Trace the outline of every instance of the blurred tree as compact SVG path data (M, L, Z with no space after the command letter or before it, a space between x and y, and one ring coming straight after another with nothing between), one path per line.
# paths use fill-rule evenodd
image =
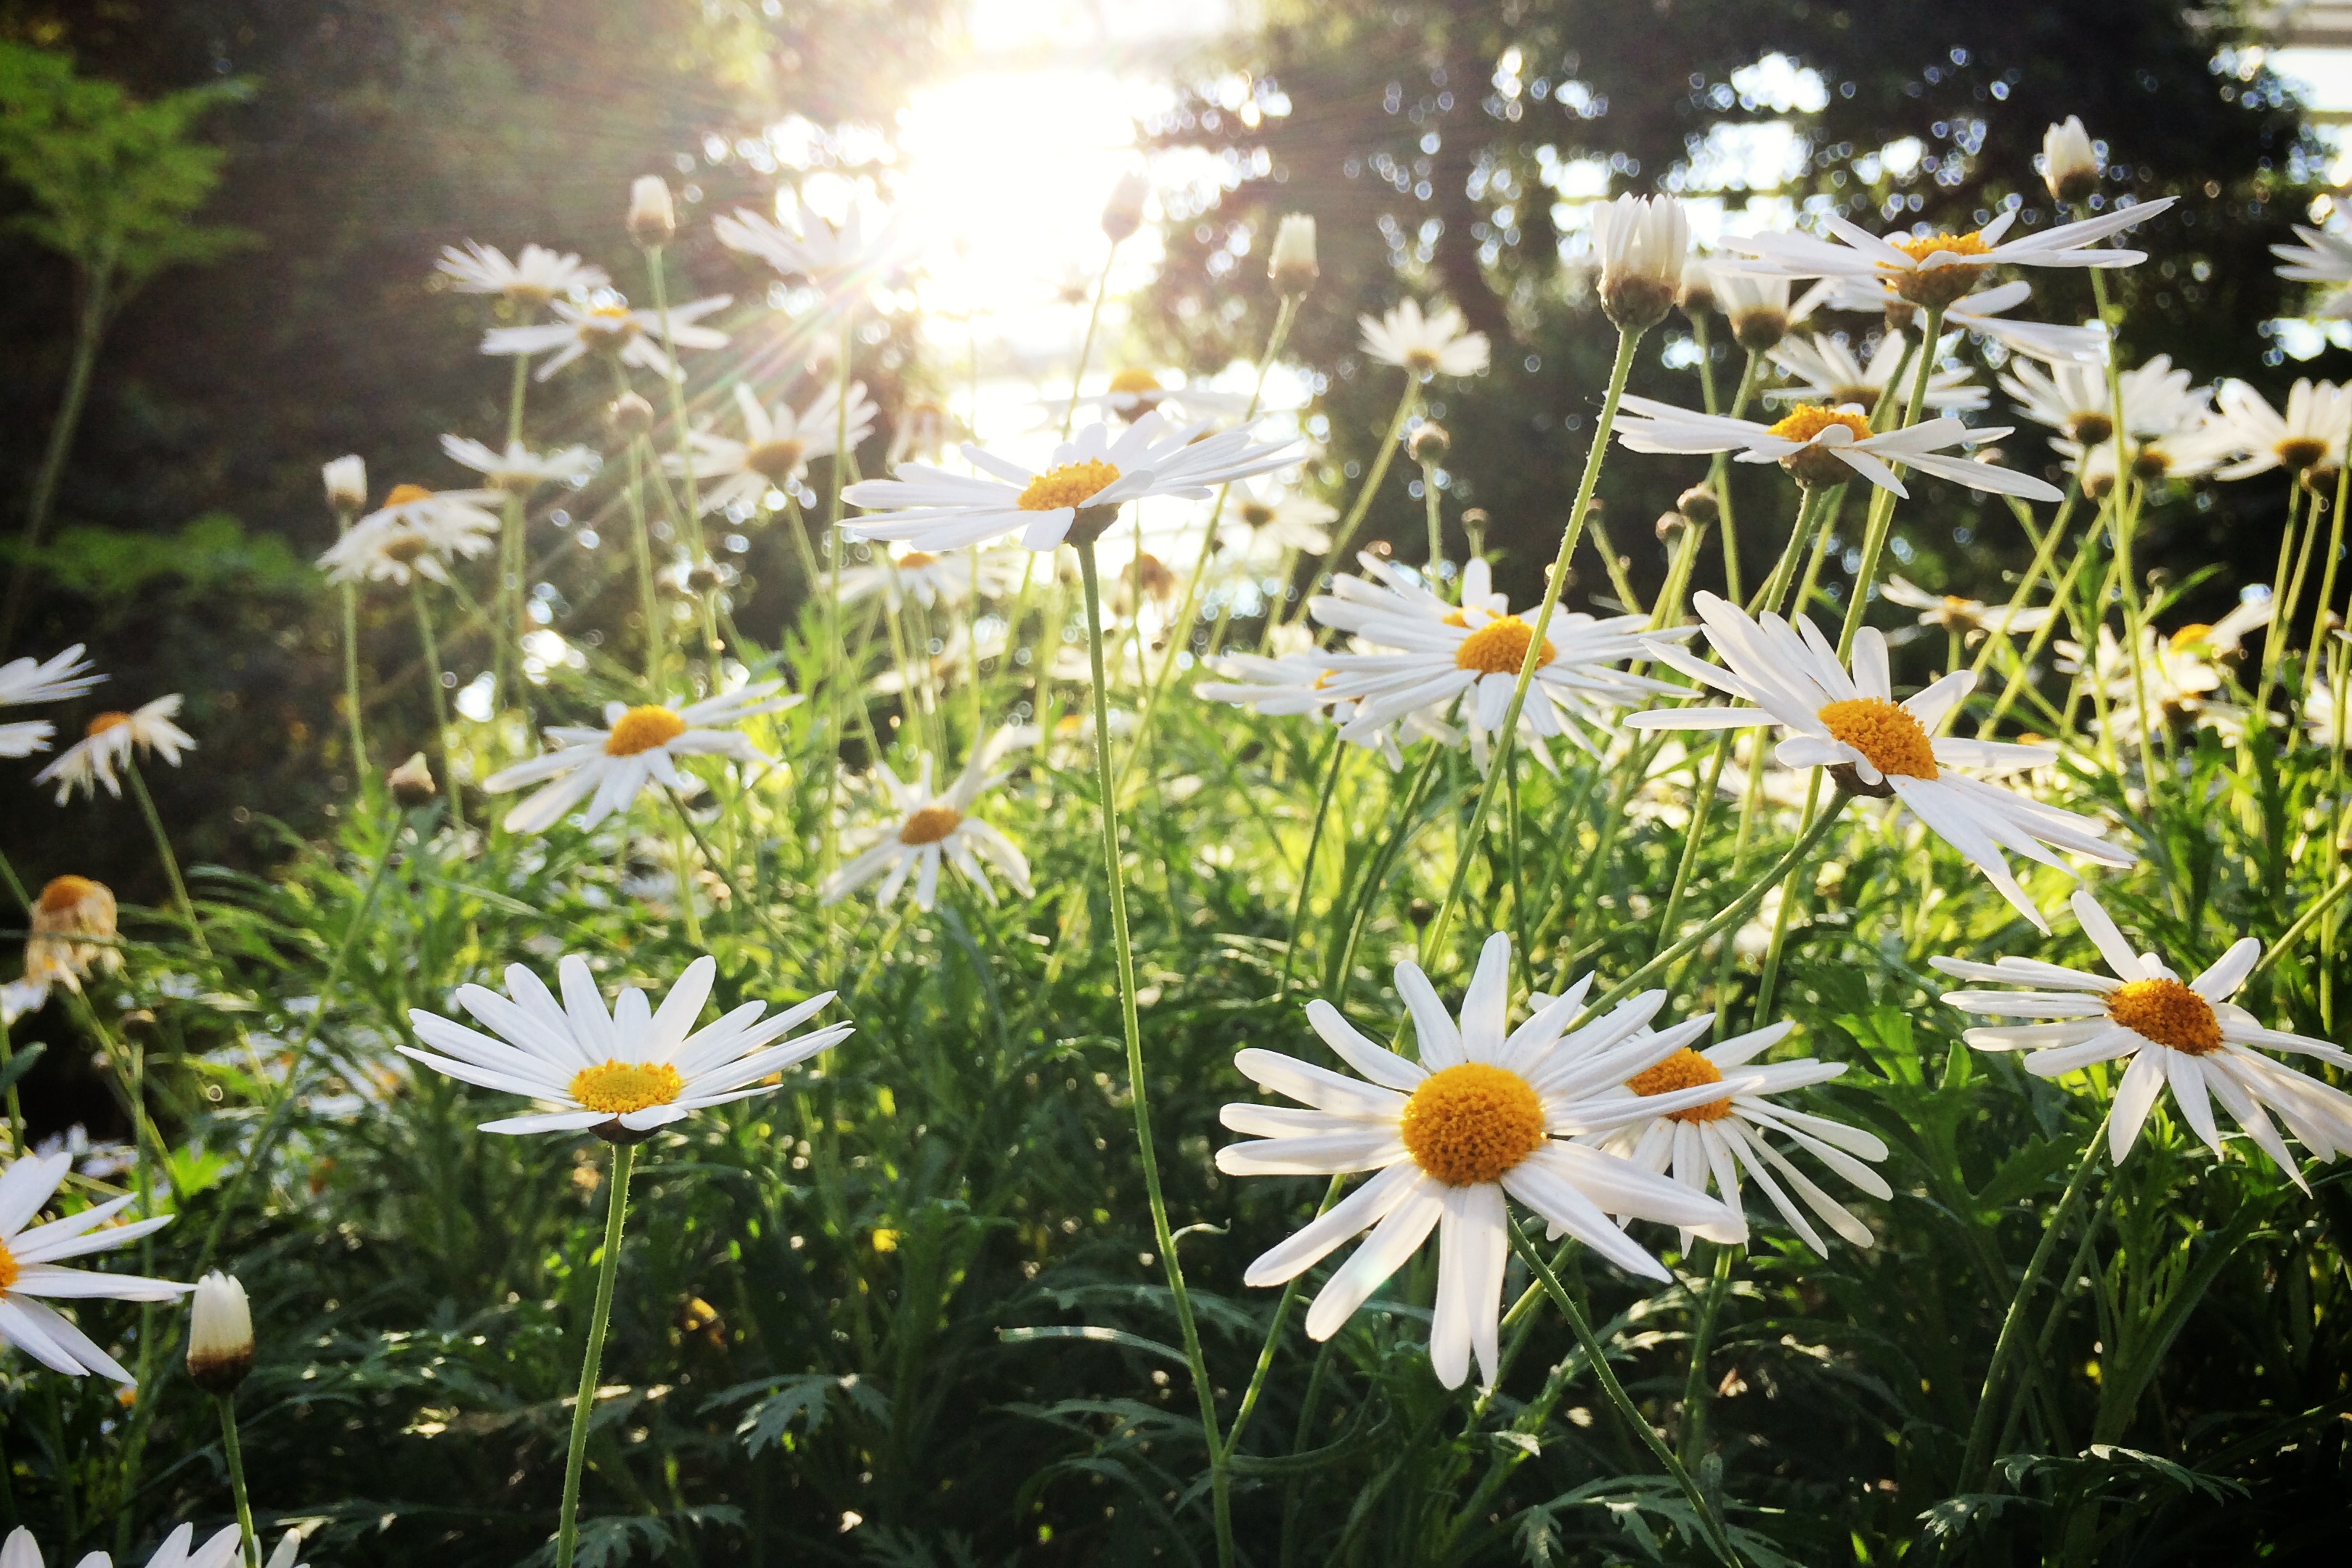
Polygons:
M1489 376L1433 390L1454 437L1453 503L1486 507L1528 592L1562 520L1553 488L1597 398L1613 334L1589 304L1553 215L1564 201L1659 189L1740 208L1775 196L1883 227L1976 228L2012 199L2028 226L2054 220L2033 162L2045 124L2079 113L2108 152L2108 196L2179 194L2182 205L2133 234L2152 261L2121 277L2133 359L2163 350L2204 377L2262 374L2280 358L2261 333L2285 305L2267 252L2316 193L2318 162L2294 104L2222 9L2192 12L2167 0L2084 0L2063 5L1972 6L1901 0L1861 7L1812 0L1276 0L1257 35L1231 41L1203 66L1197 88L1152 131L1160 142L1227 151L1234 188L1173 227L1170 265L1151 301L1150 329L1170 350L1214 363L1249 351L1275 302L1258 267L1234 264L1287 211L1320 219L1325 276L1292 341L1302 359L1338 370L1324 395L1336 480L1366 460L1396 392L1390 374L1365 375L1352 353L1355 313L1408 290L1443 292L1497 343ZM1619 465L1607 483L1617 508L1644 522L1614 530L1623 549L1702 465ZM1635 389L1690 398L1689 376L1659 362L1685 328L1678 318L1646 345ZM1370 533L1408 542L1422 528L1402 466L1373 513ZM2063 319L2089 314L2088 288L2076 278L2043 274L2036 309ZM2275 517L2276 494L2241 489L2219 505ZM2229 539L2217 517L2188 551L2202 559ZM1980 508L2000 538L2013 535L1997 508L1961 506L1964 527ZM2023 435L2011 459L2035 466L2048 455Z

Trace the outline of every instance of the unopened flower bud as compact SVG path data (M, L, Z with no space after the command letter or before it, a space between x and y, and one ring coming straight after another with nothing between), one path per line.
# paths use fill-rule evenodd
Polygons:
M1662 320L1682 292L1689 250L1689 224L1680 202L1670 196L1645 198L1628 195L1597 208L1594 218L1595 243L1601 271L1598 290L1604 312L1622 331L1642 332Z
M1121 242L1136 234L1140 228L1150 191L1149 182L1142 173L1131 171L1120 177L1105 204L1100 220L1102 229L1114 243Z
M1408 454L1416 464L1426 466L1441 463L1450 450L1451 437L1443 426L1433 421L1424 421L1413 432L1408 441Z
M356 514L364 510L368 493L366 469L362 458L352 454L332 460L323 465L322 476L327 501L331 509L340 514Z
M647 432L653 423L655 411L647 399L630 392L614 399L606 407L604 417L607 431L617 440L625 442Z
M417 752L399 767L387 773L385 781L395 803L404 810L415 810L429 804L436 796L437 789L425 758L422 752Z
M721 586L721 575L714 564L703 563L691 568L687 578L687 586L691 592L698 596L712 592Z
M248 1301L242 1286L234 1277L216 1270L201 1278L194 1291L186 1364L191 1380L206 1392L222 1397L233 1393L252 1367L255 1347Z
M1692 522L1703 525L1712 524L1719 515L1719 501L1714 491L1704 484L1688 487L1679 495L1675 503L1675 510L1682 517Z
M1693 256L1685 262L1675 302L1685 316L1694 321L1717 307L1717 292L1712 267L1699 256Z
M1319 278L1316 219L1311 215L1293 213L1281 218L1269 256L1269 275L1276 288L1285 295L1303 296Z
M1884 319L1885 329L1891 333L1907 332L1912 327L1917 315L1917 307L1907 300L1890 296L1885 304Z
M1662 514L1655 522L1654 530L1657 538L1662 542L1670 542L1691 525L1691 520L1679 511L1668 511Z
M2045 131L2042 156L2045 182L2053 198L2065 203L2080 203L2098 187L2100 172L2098 157L2079 116L2069 116L2063 124L2052 124Z
M650 249L667 246L675 235L677 225L676 214L672 195L665 181L657 175L639 176L633 183L625 224L631 235L640 246Z

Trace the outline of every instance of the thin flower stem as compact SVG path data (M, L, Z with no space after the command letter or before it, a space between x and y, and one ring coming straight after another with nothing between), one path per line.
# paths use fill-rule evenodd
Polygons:
M1090 362L1092 346L1096 338L1114 261L1121 242L1113 237L1097 277L1073 375L1071 400L1064 414L1057 438L1058 442L1068 442Z
M839 824L844 771L842 762L844 687L849 674L841 634L843 539L842 531L844 479L850 455L846 450L849 388L855 342L854 318L849 303L845 302L839 333L835 382L836 424L835 450L829 462L827 516L824 559L827 564L824 706L822 726L825 775L819 885L829 880L839 863Z
M1982 645L1970 666L1971 674L1980 677L1991 660L1997 648L2011 634L2008 628L2049 569L2080 494L2079 479L2070 482L2068 493L2050 526L2037 542L2036 554L2002 612L1998 632L1987 628ZM1955 705L1945 719L1947 728L1958 716L1960 705Z
M1896 497L1891 489L1876 487L1866 524L1861 560L1853 578L1851 599L1836 650L1841 664L1849 658L1853 643L1862 622L1888 533ZM1940 342L1943 308L1938 306L1924 308L1916 366L1901 428L1918 423ZM1902 465L1889 465L1899 478Z
M1612 586L1627 612L1637 614L1651 613L1643 604L1627 574L1627 559L1620 555L1607 531L1603 518L1596 515L1586 519L1586 526L1591 536L1595 553L1600 557ZM1660 605L1664 604L1664 594L1662 589Z
M1410 834L1448 748L1433 741L1425 748L1423 762L1408 788L1401 808L1390 810L1388 820L1392 825L1359 884L1348 929L1327 979L1328 999L1340 1006L1352 974L1354 955L1396 858Z
M240 1531L239 1558L252 1568L260 1568L260 1552L242 1458L233 1400L228 1395L215 1396L222 1432L223 1451L230 1479L235 1508Z
M526 559L524 497L520 490L509 489L502 499L500 533L496 552L498 631L495 642L491 712L499 713L508 700L520 700L520 684L514 660L522 616L522 580ZM520 441L530 356L518 355L514 359L509 392L507 446L510 449Z
M1570 565L1586 521L1641 332L1621 329L1608 386L1574 501L1531 632L1514 690L1493 740L1491 753L1444 897L1425 933L1420 954L1425 966L1442 947L1496 794L1494 784L1512 757L1518 722L1536 672L1547 648L1546 633L1570 573Z
M1742 600L1742 579L1727 453L1717 452L1710 462L1709 482L1717 502L1727 598L1734 603ZM1763 361L1763 356L1752 350L1748 350L1728 417L1742 418L1752 397Z
M1407 371L1405 386L1387 431L1354 500L1336 533L1325 559L1336 568L1345 567L1348 550L1362 523L1398 449L1404 428L1419 401L1421 385L1417 373ZM1298 605L1286 619L1293 622L1304 615L1312 594L1302 594Z
M1654 1456L1683 1493L1698 1518L1708 1550L1728 1568L1735 1568L1741 1562L1714 1507L1697 1486L1689 1472L1624 1390L1582 1311L1561 1284L1549 1262L1532 1244L1515 1216L1507 1220L1510 1245L1535 1274L1570 1324L1607 1397L1632 1431Z
M593 1305L572 1422L556 1543L556 1568L572 1568L576 1542L579 1494L620 1256L635 1149L631 1143L614 1144L605 1230Z
M1246 1426L1251 1419L1269 1374L1281 1337L1305 1284L1303 1272L1286 1282L1232 1427L1223 1438L1223 1454L1228 1463L1237 1450ZM1345 1175L1332 1176L1315 1216L1319 1219L1337 1202L1346 1183Z
M2352 891L2352 873L2347 873L2336 880L2327 892L2308 906L2280 937L2267 947L2250 972L2249 978L2271 967L2279 957L2302 940L2321 919Z
M1991 737L2026 681L2035 658L2056 630L2060 618L2054 614L2032 634L1993 708L1979 730L1979 739ZM2074 584L2091 554L2079 550L2053 591L2053 606L2062 606L2069 601Z
M2115 351L2121 316L2110 309L2103 270L2089 268L2095 310L2111 346L2104 360L2113 416L2112 437L2116 473L2110 495L2115 498L2114 530L2118 573L2123 592L2127 652L2139 721L2137 727L2145 793L2152 809L2158 796L2160 773L2151 746L2147 686L2142 646L2144 610L2132 564L2132 552L2140 506L2129 485L2131 467L2126 440L2129 411L2125 407L2120 379L2120 355Z
M127 748L123 757L125 770L135 798L153 840L171 888L175 906L197 949L207 958L213 955L197 916L175 855L133 751Z
M1349 747L1334 731L1317 809L1299 875L1299 883L1288 927L1288 937L1275 999L1278 1004L1286 993L1294 968L1301 930L1312 887L1315 864L1325 827L1338 789L1342 760Z
M1441 568L1444 560L1443 521L1439 490L1436 481L1437 464L1426 459L1420 464L1423 478L1427 558L1424 573L1425 580L1432 592L1443 593Z
M2056 1242L2085 1192L2113 1115L2112 1107L2090 1136L2057 1206L2041 1238L2008 1307L1976 1406L1959 1472L1958 1494L1983 1490L1993 1457L1990 1452L2001 1384L2021 1337L2030 1301L2049 1262Z
M467 826L462 805L462 788L456 774L454 755L450 741L451 729L442 676L441 658L421 574L412 572L410 580L411 598L425 664L425 674L435 719L436 746L441 754L443 774L453 824L462 835Z
M1214 1394L1167 1213L1154 1147L1120 853L1103 643L1099 580L1093 539L1076 542L1087 621L1102 835L1117 962L1122 1022L1138 1149L1158 1249L1180 1324L1187 1362L1197 1391L1205 1441L1210 1451L1218 1559L1221 1568L1234 1568L1234 1550L1230 1503L1230 1454L1221 1440Z
M1713 1269L1691 1339L1678 1444L1679 1456L1685 1466L1696 1466L1704 1457L1712 1385L1708 1376L1708 1360L1723 1300L1727 1295L1736 1250L1730 1246L1713 1243Z
M673 333L667 292L664 246L645 247L650 283L668 363L667 380L685 493L682 515L693 568L705 567L709 561L701 521L698 480L693 455L685 395L683 369ZM703 629L710 689L719 689L721 645L715 620L715 588L703 590L696 595Z
M645 476L642 442L633 435L626 444L626 459L628 474L625 495L633 527L633 547L640 593L640 612L644 622L646 687L658 697L664 640L656 586L649 519L644 496ZM616 360L612 363L616 399L631 392L626 374Z
M1773 929L1760 969L1753 1028L1766 1027L1795 902L1791 893L1796 865L1790 865L1781 886L1781 899L1775 912ZM1803 820L1810 824L1814 819L1822 776L1817 769L1809 781Z
M2335 585L2343 548L2344 518L2347 502L2352 502L2352 460L2339 464L2328 544L2324 559L2322 577L2307 646L2314 660L2324 644L2333 610ZM2352 444L2352 432L2347 433L2347 442Z

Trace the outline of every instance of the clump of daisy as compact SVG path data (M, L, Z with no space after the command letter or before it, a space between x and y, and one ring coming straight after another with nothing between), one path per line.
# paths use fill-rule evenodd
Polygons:
M77 1377L98 1372L126 1386L135 1383L134 1376L72 1322L44 1303L47 1299L164 1301L174 1300L194 1287L168 1281L58 1267L59 1261L122 1248L166 1226L172 1218L166 1214L112 1227L106 1224L136 1200L132 1194L89 1207L73 1215L26 1229L27 1223L47 1207L71 1168L72 1155L59 1153L16 1159L0 1176L0 1338L52 1370Z
M691 704L606 704L603 727L553 726L545 730L554 750L492 775L482 786L488 793L504 793L540 782L546 786L510 810L504 822L509 832L542 832L551 828L583 800L589 803L582 827L593 828L614 811L625 810L640 792L656 783L676 791L689 787L676 765L689 757L716 756L744 763L772 761L744 736L730 728L748 717L782 711L803 700L799 695L779 695L782 682L770 681Z
M562 296L608 287L611 279L603 268L583 262L576 254L560 253L536 244L526 244L512 260L498 248L468 240L463 249L446 246L436 267L452 290L461 293L499 296L526 316Z
M2057 1079L2098 1062L2127 1059L2108 1120L2109 1155L2119 1164L2134 1145L2151 1109L2168 1084L2179 1115L2218 1156L2222 1148L2211 1105L2217 1100L2237 1124L2299 1186L2310 1190L2271 1118L2273 1113L2323 1162L2352 1150L2352 1096L2259 1053L2265 1051L2309 1055L2339 1069L2352 1069L2352 1054L2325 1040L2265 1027L2230 999L2256 968L2263 945L2243 936L2192 980L2185 982L2153 952L2135 953L2109 915L2085 890L2072 898L2074 914L2112 975L2092 974L2038 960L2005 956L1991 965L1942 956L1930 960L1937 970L1961 979L2021 988L2014 990L1963 990L1945 994L1944 1001L1965 1011L2000 1018L2052 1021L1969 1029L1963 1038L1978 1050L2026 1051L2021 1065L2038 1077Z
M1835 408L1802 402L1771 424L1699 413L1652 399L1627 394L1614 432L1618 440L1632 451L1659 454L1733 453L1735 462L1778 463L1801 485L1814 489L1834 487L1859 476L1901 497L1909 494L1892 465L1898 465L1978 490L2054 503L2062 494L2039 478L1952 453L1969 450L2011 434L2010 427L1973 429L1947 415L1883 433L1873 431L1866 409L1854 404Z
M1882 237L1835 214L1822 215L1831 241L1799 234L1770 233L1725 238L1724 246L1751 257L1748 269L1798 277L1859 278L1881 282L1906 301L1929 310L1948 307L1970 293L1992 267L2121 267L2145 260L2144 251L2093 248L2098 242L2167 211L2177 199L2165 196L2016 238L2006 237L2021 209L2010 208L1979 230L1959 233L1899 234Z
M740 441L706 429L688 432L692 473L702 486L701 507L704 513L758 507L770 489L789 492L813 459L834 456L838 449L853 450L873 434L879 407L867 398L862 381L848 385L845 420L839 387L828 384L815 393L805 409L797 411L782 401L767 406L746 386L738 382L734 393L744 434ZM665 458L665 467L675 476L686 472L688 460L673 454Z
M920 549L905 549L873 564L845 569L841 574L841 599L844 603L856 602L881 593L887 607L895 612L909 598L927 611L944 605L952 607L969 603L975 597L997 597L1018 586L1023 558L1008 550L979 552L976 563L971 550L939 554Z
M485 475L492 489L524 498L545 484L578 485L593 476L599 465L596 455L586 446L575 445L542 453L532 451L519 441L510 441L500 450L478 441L445 434L440 440L446 455L457 464Z
M1419 302L1407 298L1380 317L1360 316L1362 351L1377 361L1401 368L1423 380L1433 375L1466 376L1484 372L1489 362L1490 344L1486 333L1469 330L1459 309L1449 304L1425 315Z
M1888 392L1904 363L1908 340L1903 333L1892 331L1882 334L1865 362L1843 341L1828 334L1791 338L1770 350L1769 359L1801 384L1768 390L1762 394L1767 401L1809 402L1837 409L1850 405L1874 410ZM1970 371L1964 367L1931 370L1923 404L1942 413L1979 410L1989 403L1990 392L1973 382Z
M449 582L447 565L457 559L477 558L494 548L502 519L488 507L500 501L500 489L435 491L415 484L394 486L381 507L361 518L317 559L332 582L358 584L381 580L405 587L416 575L445 585Z
M182 695L172 694L152 700L133 710L102 712L89 720L84 737L60 754L36 776L35 783L57 783L56 802L63 806L78 789L93 797L101 784L112 798L121 798L120 770L131 763L139 752L151 752L175 768L185 751L194 748L194 740L173 721L183 704Z
M676 373L676 366L663 346L664 319L659 311L632 308L619 301L588 305L560 298L552 302L553 322L491 328L484 338L480 352L492 356L548 356L534 373L533 380L546 382L566 367L593 353L651 371L666 379ZM724 347L730 340L726 333L699 324L704 318L730 306L732 297L721 295L672 307L667 314L668 343L679 349L707 350Z
M992 904L997 898L982 863L992 865L1023 898L1033 895L1025 857L1002 831L972 814L980 798L1009 776L989 771L1010 744L1013 731L1001 727L987 744L977 749L950 789L935 793L931 781L932 759L925 756L915 780L903 782L886 762L877 764L876 774L885 793L889 813L871 842L839 869L821 891L824 903L835 903L860 887L877 882L877 904L891 905L912 875L916 907L927 914L933 909L942 861L951 865Z

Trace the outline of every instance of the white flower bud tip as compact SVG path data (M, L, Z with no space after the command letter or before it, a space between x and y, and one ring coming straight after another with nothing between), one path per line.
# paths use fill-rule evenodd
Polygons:
M255 1346L248 1301L242 1285L232 1276L216 1270L200 1279L193 1294L187 1365L191 1379L206 1391L219 1396L233 1392L252 1366Z

